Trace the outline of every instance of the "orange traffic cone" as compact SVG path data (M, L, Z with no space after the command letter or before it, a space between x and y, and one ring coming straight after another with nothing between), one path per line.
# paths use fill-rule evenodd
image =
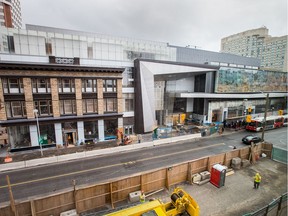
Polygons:
M4 160L5 164L6 163L12 162L13 159L8 155L10 154L7 154L6 158Z

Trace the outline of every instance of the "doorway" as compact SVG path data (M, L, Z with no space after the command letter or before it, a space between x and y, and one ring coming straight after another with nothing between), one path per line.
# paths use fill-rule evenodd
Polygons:
M76 130L74 131L75 130L71 131L72 130L66 131L65 129L64 134L64 142L66 146L71 145L75 145L77 142L77 134Z

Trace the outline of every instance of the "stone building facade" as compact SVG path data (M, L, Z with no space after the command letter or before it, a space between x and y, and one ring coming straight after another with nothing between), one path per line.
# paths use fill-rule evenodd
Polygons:
M6 63L1 62L0 65L0 96L2 106L0 112L1 125L7 128L9 140L12 148L38 145L38 135L40 134L39 142L43 144L58 144L65 145L72 144L76 145L82 143L99 140L115 139L115 128L123 132L123 109L122 86L122 74L124 69L118 68L107 68L87 67L75 65L40 64Z

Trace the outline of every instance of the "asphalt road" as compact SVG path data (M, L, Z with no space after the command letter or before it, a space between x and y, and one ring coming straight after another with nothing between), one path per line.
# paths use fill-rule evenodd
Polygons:
M162 167L167 167L179 163L211 155L229 151L235 146L239 148L246 146L241 143L241 138L250 132L242 131L236 133L220 136L216 136L203 138L198 141L185 141L177 143L163 145L134 151L118 153L104 156L100 156L87 159L72 161L59 164L55 164L43 166L20 170L4 172L0 173L0 202L2 203L9 200L8 188L5 175L9 175L15 200L27 199L34 196L58 192L68 188L72 188L72 180L76 180L77 185L86 185L106 182L110 179L126 176ZM265 139L268 141L278 138L277 141L280 145L285 137L286 128L282 128L275 130L265 132ZM261 133L257 135L261 136Z

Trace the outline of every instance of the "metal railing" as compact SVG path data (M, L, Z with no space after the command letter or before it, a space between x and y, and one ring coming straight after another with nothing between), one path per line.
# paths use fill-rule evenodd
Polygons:
M254 212L245 214L242 216L278 216L287 215L287 191L286 193L279 197L275 199L270 203L262 208Z

